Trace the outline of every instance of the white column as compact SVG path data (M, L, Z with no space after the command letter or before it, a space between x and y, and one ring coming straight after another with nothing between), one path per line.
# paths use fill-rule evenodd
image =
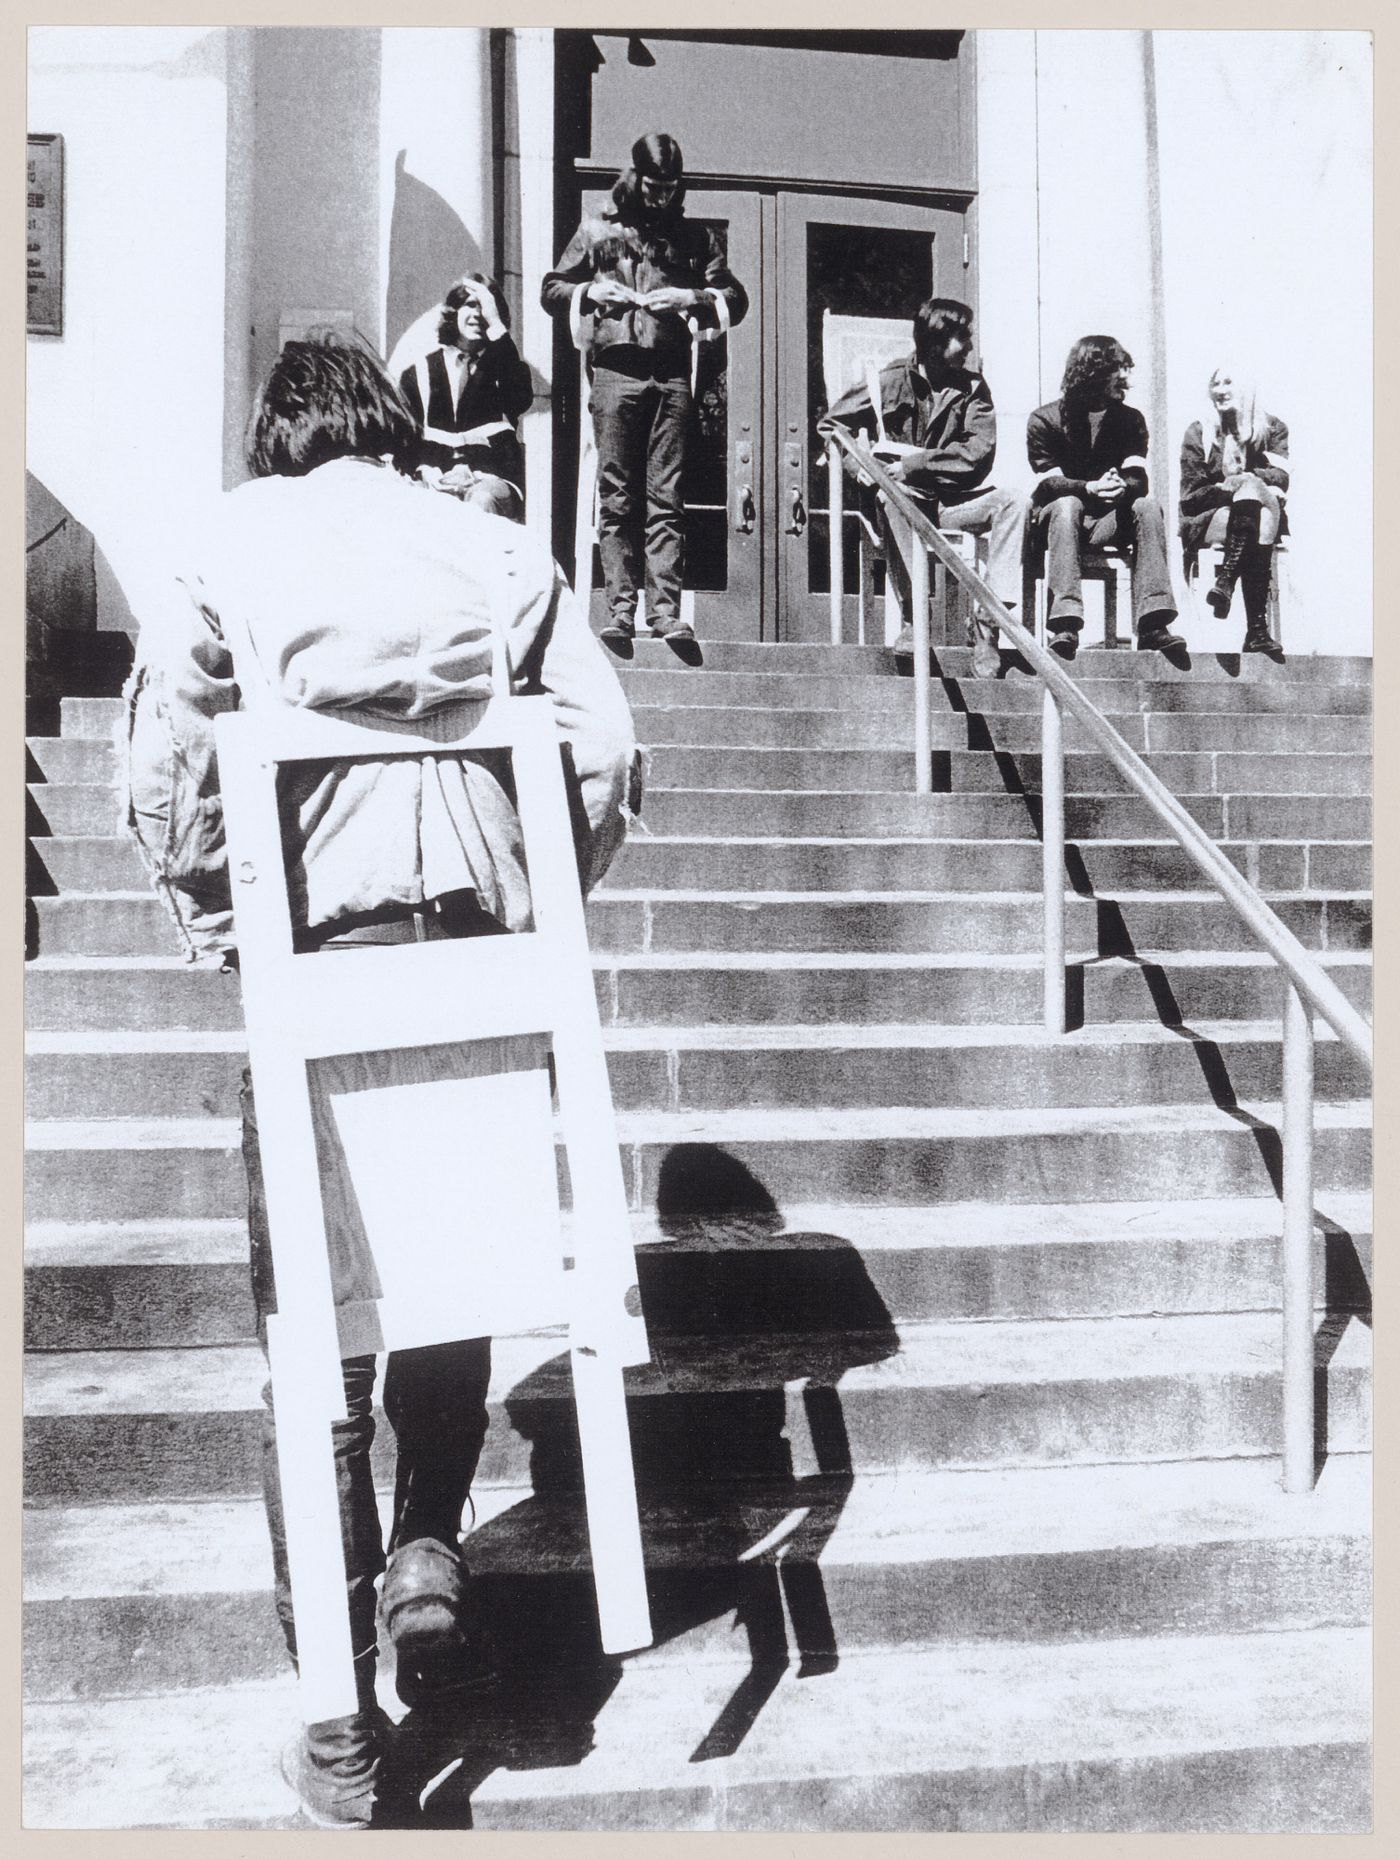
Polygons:
M508 107L513 120L514 148L507 147L507 165L517 177L518 197L519 347L535 373L537 396L520 429L526 453L527 520L529 528L548 544L552 539L553 435L551 382L553 369L553 321L538 302L541 276L554 265L554 49L551 29L514 29L510 69L514 92Z
M414 321L437 303L451 280L467 270L495 271L494 208L489 32L484 28L384 28L381 37L379 141L380 185L380 326L374 337L386 353Z
M994 480L1001 486L1029 479L1023 442L1027 415L1047 397L1041 362L1036 125L1036 32L1023 30L982 30L977 33L978 219L979 300L976 322L976 349L998 409L999 444Z

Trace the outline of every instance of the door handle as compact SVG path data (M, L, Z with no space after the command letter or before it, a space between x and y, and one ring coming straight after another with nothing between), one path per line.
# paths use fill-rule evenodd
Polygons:
M732 526L737 533L748 534L753 532L756 522L756 508L753 490L753 448L751 440L741 439L735 443L733 474L734 481Z
M788 521L786 527L788 533L798 537L802 534L807 524L807 515L800 486L793 486L790 492L790 501Z

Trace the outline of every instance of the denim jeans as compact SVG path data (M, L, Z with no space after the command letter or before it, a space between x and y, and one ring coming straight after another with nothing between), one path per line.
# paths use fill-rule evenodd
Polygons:
M598 462L599 544L610 618L634 619L644 559L648 625L665 627L679 621L683 571L684 513L682 483L686 438L693 405L688 376L660 379L645 371L634 372L599 361L593 376L590 398Z
M1086 510L1083 500L1069 494L1055 499L1036 510L1036 540L1044 539L1047 556L1046 576L1049 593L1049 624L1052 630L1079 631L1083 623L1083 602L1079 552L1082 539L1094 547L1114 546L1123 550L1130 558L1134 625L1141 632L1145 618L1162 625L1176 615L1167 556L1164 519L1160 504L1150 496L1118 504L1105 512Z
M382 1402L397 1445L394 1501L388 1553L408 1542L430 1537L457 1549L462 1515L479 1460L488 1424L486 1400L491 1360L489 1337L389 1353L386 1363ZM369 1454L376 1430L372 1402L376 1358L366 1355L345 1359L343 1366L347 1418L332 1425L353 1652L362 1709L372 1703L376 1640L376 1580L385 1568L385 1553ZM266 1344L266 1317L276 1311L276 1293L258 1137L257 1112L249 1074L245 1069L240 1097L243 1157L247 1179L251 1279L260 1340ZM295 1663L296 1644L278 1462L271 1381L263 1388L262 1482L273 1556L276 1606L288 1649ZM369 939L362 929L355 939L362 944Z

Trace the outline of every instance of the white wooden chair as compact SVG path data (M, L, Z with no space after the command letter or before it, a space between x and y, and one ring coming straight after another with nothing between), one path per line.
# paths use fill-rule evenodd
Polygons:
M304 1720L312 1723L357 1709L330 1423L345 1416L341 1357L568 1322L591 1547L603 1649L616 1653L651 1643L622 1369L649 1359L556 728L548 697L495 697L466 737L437 741L426 726L370 728L329 715L267 707L220 718L216 732L251 1064L279 1306L267 1325ZM502 749L511 759L532 899L533 928L525 933L364 948L351 959L295 952L276 789L277 770L293 762L443 756ZM330 1096L359 1217L373 1253L378 1294L336 1306L328 1246L327 1200L312 1125L318 1064L346 1054L403 1054L453 1045L478 1054L462 1078L410 1082ZM545 1046L552 1054L572 1198L572 1271L565 1268ZM497 641L495 691L509 692L503 649ZM511 1223L506 1247L492 1217Z

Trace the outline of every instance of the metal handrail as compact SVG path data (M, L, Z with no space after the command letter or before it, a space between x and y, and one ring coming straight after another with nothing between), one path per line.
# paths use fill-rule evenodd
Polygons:
M839 427L829 431L832 526L830 545L832 638L839 641L844 549L838 528L843 500L834 489L842 470L838 449L851 457L882 497L892 537L909 567L914 638L915 784L919 791L931 790L931 752L927 550L932 552L1042 681L1042 858L1045 929L1045 1023L1050 1032L1066 1032L1064 941L1064 782L1062 705L1074 715L1093 745L1108 758L1155 814L1287 977L1283 1013L1283 1363L1284 1403L1283 1484L1287 1492L1310 1490L1314 1482L1314 1401L1312 1132L1313 1128L1313 1012L1321 1017L1350 1051L1372 1069L1372 1026L1193 817L1085 694L1031 630L1015 618L866 446Z

